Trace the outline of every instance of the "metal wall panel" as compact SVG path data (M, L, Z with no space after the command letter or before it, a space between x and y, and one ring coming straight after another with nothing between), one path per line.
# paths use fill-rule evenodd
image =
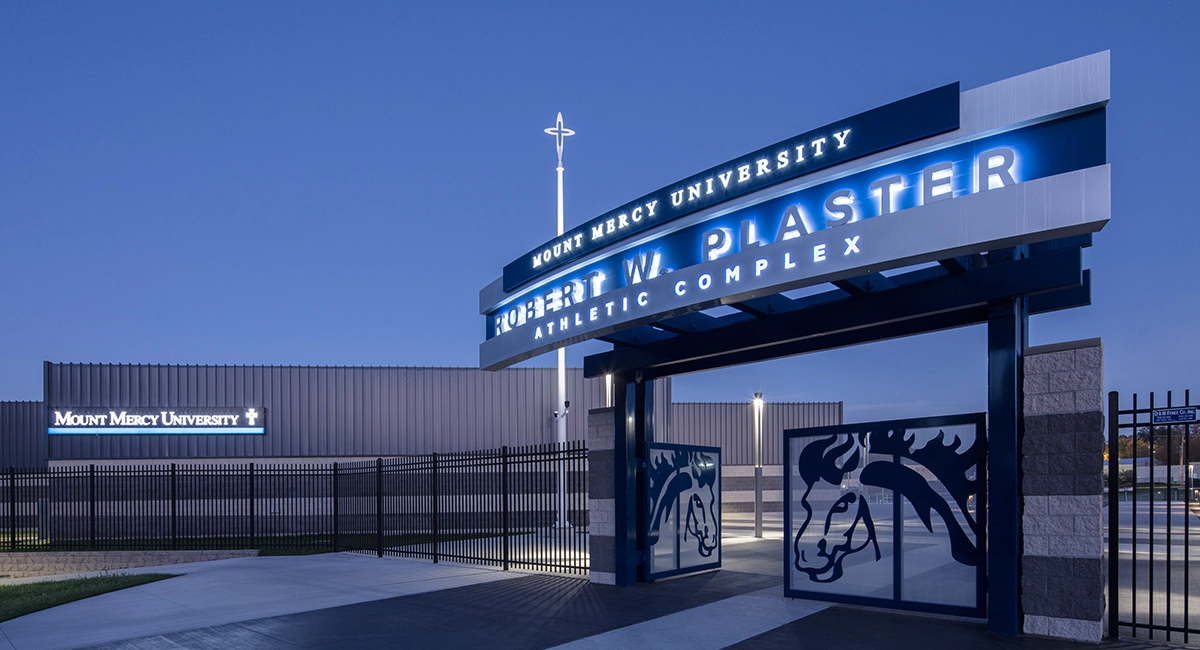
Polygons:
M488 373L474 368L242 366L196 366L47 363L46 396L50 407L191 406L264 406L267 410L267 435L143 435L49 436L48 449L50 460L331 456L378 456L459 451L554 442L555 430L552 418L556 386L555 368L520 368ZM584 379L580 368L568 369L568 397L572 402L567 438L574 440L585 438L587 409L603 406L603 381ZM45 422L38 422L38 436L46 445Z
M727 465L753 465L753 404L748 401L743 403L676 403L672 405L671 423L666 436L659 436L660 441L681 444L717 446L722 448L722 462ZM792 402L765 402L763 414L763 461L766 466L782 464L783 429L842 424L843 402L806 403Z
M10 467L25 468L42 467L46 465L47 453L45 410L42 402L23 401L0 402L0 469L6 469Z
M49 460L310 457L366 457L460 451L553 442L555 435L553 417L556 380L555 368L520 368L488 373L474 368L396 367L199 366L46 363L45 389L50 407L191 406L265 406L269 418L267 435L155 435L47 436L43 403L5 403L0 453L6 465L42 466ZM671 403L671 381L655 381L656 437L659 441L722 447L726 464L752 463L752 407L750 403ZM764 463L781 463L781 431L786 428L841 424L842 403L767 403L764 412ZM567 438L577 440L585 438L587 410L604 406L604 381L583 379L581 369L568 369L568 395L572 402Z

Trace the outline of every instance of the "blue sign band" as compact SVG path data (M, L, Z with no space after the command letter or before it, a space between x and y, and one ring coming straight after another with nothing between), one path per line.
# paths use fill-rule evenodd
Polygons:
M63 428L59 427L50 427L47 433L53 435L75 435L80 434L97 435L120 434L247 434L260 435L265 434L265 428L261 427L185 427L181 428L127 427L96 427L92 428L76 427Z
M959 128L959 86L957 82L873 109L777 143L705 171L649 194L566 232L504 267L503 289L510 291L567 263L640 232L706 208L764 188L839 164Z
M1182 407L1178 408L1157 409L1152 412L1152 424L1163 424L1190 423L1198 421L1198 407Z

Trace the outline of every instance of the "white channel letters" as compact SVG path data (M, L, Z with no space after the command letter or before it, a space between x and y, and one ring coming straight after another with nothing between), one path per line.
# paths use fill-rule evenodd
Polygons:
M811 235L873 217L902 212L898 207L906 193L913 208L956 196L953 184L956 162L940 162L924 168L918 176L919 186L906 186L904 175L887 174L869 184L871 197L859 197L850 189L835 188L825 197L820 214L811 214L800 204L789 205L775 218L766 217L765 227L776 229L770 241L765 241L757 218L743 219L738 228L718 227L703 232L698 242L701 263L714 261L732 254ZM618 284L599 270L568 279L555 281L529 292L514 305L493 315L493 336L499 336L528 325L535 327L534 340L563 334L569 330L607 317L627 315L633 310L650 305L646 291L578 311L570 308L613 290L634 285L676 270L660 250L638 252L621 260L624 284ZM819 264L833 255L851 256L860 253L863 243L859 236L848 237L835 249L828 243L815 243L803 261L787 253L775 260L768 255L756 261L753 268L730 267L716 278L701 274L692 287L684 280L674 283L675 295L682 296L694 289L705 291L715 284L728 285L739 282L745 274L760 275L774 263L789 271L801 263ZM974 161L975 170L965 170L972 186L957 188L961 195L1017 184L1014 168L1017 158L1012 148L1002 147L981 152ZM821 155L827 143L824 137L814 142L806 155ZM792 158L790 151L780 153L773 163L778 170ZM770 173L770 165L745 166L747 174ZM833 134L831 140L837 147L844 146L849 130ZM795 160L804 159L805 146L795 148ZM717 183L736 182L740 175L724 181L721 174L715 177ZM693 186L705 191L707 181ZM689 201L686 192L679 201Z
M772 155L729 168L669 193L671 207L678 210L691 209L691 205L724 190L736 189L752 181L766 181L796 165L821 160L829 151L846 149L849 145L852 129L844 129L814 138L808 142L780 149ZM530 260L532 269L537 269L583 248L585 240L590 244L601 244L615 239L647 220L652 220L660 214L660 200L645 201L590 227L588 231L571 234L535 252Z
M56 410L52 412L50 427L55 428L153 428L234 427L261 427L262 414L258 408L248 408L244 412L230 413L230 409L219 409L227 412L197 412L193 409L186 412L171 409L151 411L147 409L140 409L141 412L132 412L128 409L100 411L90 409L86 412L78 412L74 410Z

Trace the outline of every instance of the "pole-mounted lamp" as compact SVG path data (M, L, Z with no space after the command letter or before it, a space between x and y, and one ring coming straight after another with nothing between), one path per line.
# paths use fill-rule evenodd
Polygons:
M569 403L566 399L566 366L565 347L560 347L557 351L557 390L555 415L556 439L560 450L564 449L567 437L567 423L565 417L568 413ZM545 133L555 137L557 156L557 233L560 237L564 232L563 175L564 170L562 158L565 138L574 135L574 131L564 126L561 111L557 116L555 127L543 129ZM566 497L566 468L560 464L559 470L558 511L556 526L562 528L568 527Z
M764 401L761 392L757 392L754 397L753 404L754 463L755 471L755 538L763 538L763 477L762 444L763 415Z

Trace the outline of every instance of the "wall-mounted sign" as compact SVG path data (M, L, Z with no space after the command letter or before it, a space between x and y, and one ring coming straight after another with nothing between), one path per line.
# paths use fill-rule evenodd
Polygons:
M745 194L838 164L955 129L959 126L959 83L954 83L889 104L799 135L728 162L651 193L570 230L505 266L503 273L503 289L510 291L566 263L637 233Z
M259 434L265 434L266 412L263 407L119 407L103 408L89 407L71 408L51 408L48 420L48 433L52 435L79 434Z
M1158 425L1163 424L1192 423L1198 421L1198 407L1177 407L1179 408L1155 409L1152 413L1152 424Z

